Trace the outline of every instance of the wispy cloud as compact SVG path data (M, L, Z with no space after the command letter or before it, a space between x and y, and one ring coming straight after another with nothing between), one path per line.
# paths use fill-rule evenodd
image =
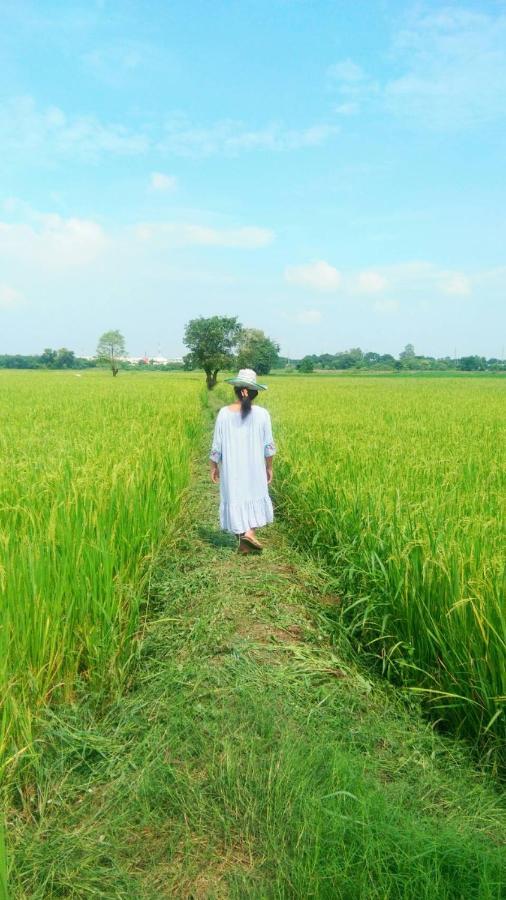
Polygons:
M55 214L32 214L30 222L17 223L0 222L0 258L10 261L16 261L27 267L36 266L45 269L65 269L69 267L85 266L96 259L107 247L109 239L101 225L94 221L73 217L65 219Z
M380 94L381 90L379 83L368 75L363 68L351 59L344 59L330 66L327 70L327 79L330 89L337 93L339 100L333 111L342 116L348 116L357 114L366 102Z
M156 145L158 150L179 156L195 157L217 155L235 156L243 152L258 150L281 152L319 146L329 139L337 130L335 126L323 123L314 125L301 129L293 129L280 122L271 123L260 128L250 128L242 122L230 120L219 121L208 126L197 127L183 115L166 121L163 135Z
M22 303L24 298L21 292L6 284L0 284L0 308L5 309L9 309L17 306Z
M472 293L473 279L470 275L460 271L442 268L428 261L414 261L380 267L375 274L383 281L381 290L400 290L404 292L420 292L427 291L459 297L466 297Z
M323 260L319 260L307 264L291 266L288 266L285 271L285 280L290 283L307 288L314 289L318 291L331 292L338 290L342 282L342 276L338 269Z
M322 316L321 311L314 309L309 309L298 312L295 316L295 321L300 324L305 325L315 325L320 323Z
M263 248L272 242L275 236L271 229L253 226L241 226L233 228L220 228L196 223L192 224L175 222L136 223L109 230L97 221L76 217L65 218L53 213L41 213L11 199L6 206L18 217L23 217L24 221L0 221L0 262L3 267L14 265L20 268L57 272L79 267L90 267L102 258L121 255L129 257L141 248L162 256L170 249L184 247L207 247L252 250ZM10 295L4 293L4 304Z
M348 58L332 65L328 69L328 76L344 84L355 85L368 80L367 76L362 67L352 60Z
M113 296L120 309L122 289L131 297L132 284L147 285L148 295L153 281L178 290L186 284L203 290L205 286L225 290L239 280L232 264L232 256L238 252L259 252L274 239L274 233L269 229L252 226L215 227L205 224L178 222L133 223L119 227L109 227L97 221L76 216L65 218L53 213L40 213L11 198L0 222L0 310L14 310L27 304L40 310L56 303L67 311L61 315L70 316L69 310L79 296L81 314L85 314L87 302L95 310L103 303L107 306Z
M432 295L444 295L464 298L472 294L475 277L461 271L446 269L424 260L406 262L357 271L343 271L323 260L302 265L290 266L285 269L285 280L289 283L320 291L337 292L344 296L377 296L376 308L380 309L384 301L380 295L388 294L389 298L394 293L407 297L428 292ZM391 308L390 299L384 309Z
M130 40L96 48L84 54L81 58L86 69L95 77L106 84L116 86L122 84L126 77L136 72L142 65L143 69L153 56L153 48L149 45Z
M386 288L387 284L385 276L376 271L370 271L360 272L357 277L357 290L362 293L368 294L381 292Z
M373 308L375 312L381 315L392 315L399 311L400 306L399 301L392 299L379 299L374 302Z
M342 115L349 114L373 102L391 114L416 127L429 128L446 131L464 129L502 118L506 113L506 10L503 3L481 11L455 6L442 6L437 9L417 5L394 30L391 38L390 57L399 74L392 78L380 80L371 76L357 63L350 59L339 61L328 69L328 79L340 98L335 111Z
M320 146L339 130L334 124L318 123L299 129L292 128L281 122L276 122L254 129L242 122L226 120L200 126L195 124L185 116L171 116L159 125L140 123L136 126L115 122L104 122L95 115L68 114L58 106L40 107L31 96L10 98L0 105L0 139L4 153L29 153L31 160L64 157L94 162L106 155L135 156L152 152L160 156L203 157L215 155L234 156L247 152L262 151L285 152Z
M170 192L175 190L177 186L177 178L160 172L152 172L150 178L150 186L152 190L159 192Z
M17 97L0 105L0 139L4 152L11 151L18 153L28 152L32 160L51 157L55 155L88 161L96 161L104 154L132 156L145 153L149 147L150 140L147 134L133 131L121 124L110 123L104 124L96 116L67 116L63 110L56 106L38 107L32 97Z
M506 112L506 11L501 3L494 8L489 5L487 13L451 6L412 12L405 25L396 35L394 41L394 53L399 65L404 71L385 85L384 95L387 108L397 115L442 129L471 126L502 117Z
M229 229L209 227L204 225L170 222L139 223L133 227L133 232L137 239L144 242L154 242L163 243L167 246L199 246L250 249L264 248L274 240L274 232L270 229L253 226L248 226Z

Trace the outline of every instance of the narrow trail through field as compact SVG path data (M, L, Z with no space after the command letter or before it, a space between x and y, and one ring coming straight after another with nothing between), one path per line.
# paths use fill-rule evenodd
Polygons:
M472 769L464 749L437 736L419 716L395 698L395 691L362 671L335 625L338 598L329 593L325 576L310 560L294 552L280 522L265 532L266 552L260 557L241 557L235 553L235 540L217 529L217 488L208 481L205 444L188 497L184 529L176 548L167 550L155 573L149 618L130 689L103 712L83 702L70 710L55 712L45 737L49 763L42 772L37 797L28 799L11 824L17 843L14 897L195 898L378 898L501 897L500 872L505 831L495 790Z

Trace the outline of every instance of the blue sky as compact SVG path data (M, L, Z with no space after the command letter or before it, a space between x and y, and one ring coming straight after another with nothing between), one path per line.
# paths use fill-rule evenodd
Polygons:
M428 353L504 355L506 310L506 3L331 2L326 0L220 0L64 3L60 2L1 2L0 177L0 352L39 352L44 346L65 346L91 354L102 330L120 328L132 354L181 355L184 323L196 315L238 315L243 324L263 328L291 356L356 347L396 353L408 342Z

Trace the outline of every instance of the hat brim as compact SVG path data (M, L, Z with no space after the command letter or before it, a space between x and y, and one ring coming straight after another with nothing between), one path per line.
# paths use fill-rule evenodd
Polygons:
M263 390L267 390L267 386L256 382L251 382L236 378L223 379L227 382L235 386L244 387L259 391Z

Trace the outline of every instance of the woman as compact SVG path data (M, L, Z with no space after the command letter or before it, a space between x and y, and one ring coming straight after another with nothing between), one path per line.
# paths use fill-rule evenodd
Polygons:
M260 552L262 547L255 534L255 529L273 522L273 509L268 490L273 474L273 457L275 450L272 434L270 415L265 408L251 406L259 390L265 390L267 386L257 383L255 371L249 369L241 369L235 378L225 380L234 386L236 401L220 410L216 420L212 448L210 455L212 481L220 484L220 523L223 530L235 533L239 538L239 551L243 553Z

